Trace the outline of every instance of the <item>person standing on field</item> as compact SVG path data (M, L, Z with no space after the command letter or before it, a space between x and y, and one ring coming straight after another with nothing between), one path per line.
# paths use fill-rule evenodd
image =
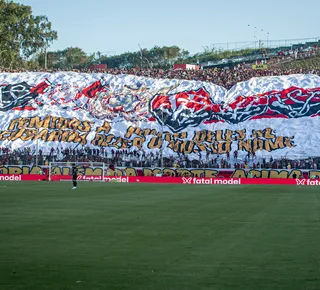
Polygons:
M72 188L73 190L77 189L77 184L78 170L75 165L76 164L72 164L72 176L73 188Z

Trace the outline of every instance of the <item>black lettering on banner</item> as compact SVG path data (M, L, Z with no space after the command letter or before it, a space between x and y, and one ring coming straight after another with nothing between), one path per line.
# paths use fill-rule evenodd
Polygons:
M196 143L194 149L194 153L201 152L205 152L209 151L207 149L207 144L205 143Z
M236 142L238 151L254 152L264 150L268 152L285 148L285 147L292 148L296 146L294 143L294 137L280 136L276 136L274 128L257 129L253 129L250 138L246 138L246 129L232 130L228 129L215 131L205 130L198 131L194 133L192 139L187 140L189 136L188 132L173 133L167 132L158 132L156 129L144 128L129 126L124 137L109 134L112 128L110 123L104 122L102 126L96 128L95 136L91 141L91 145L99 147L112 147L118 149L122 149L135 147L141 150L144 145L149 149L161 149L163 140L168 141L167 148L177 153L187 154L203 152L208 152L221 155L231 151L232 142ZM86 138L91 131L93 122L89 121L81 121L76 118L69 119L61 117L47 115L43 118L39 117L17 118L11 121L7 131L0 131L0 141L8 140L15 141L19 139L23 141L27 141L40 139L44 141L79 143L83 145L87 144ZM146 136L151 136L146 145ZM38 129L42 129L39 133L31 128Z
M136 176L138 175L135 168L131 167L126 168L124 169L125 173L125 176Z
M108 122L104 122L103 126L101 126L96 129L96 133L100 133L104 132L102 133L107 134L110 132L111 128L110 124Z
M92 145L95 146L101 147L102 143L104 140L105 136L100 134L95 134L95 136L93 140L91 142Z
M4 141L8 139L10 137L11 133L10 131L0 131L0 141Z
M254 170L250 170L250 174L251 173L253 178L260 178L261 176L261 172L262 171L258 170L252 169Z
M231 141L228 141L224 142L219 142L218 145L218 154L226 154L226 153L231 151Z
M68 128L68 126L69 120L65 118L62 118L62 117L58 119L57 123L55 128L58 129L64 130Z
M263 130L257 130L253 129L252 132L252 138L264 138L264 135Z
M294 174L298 177L302 176L302 171L300 170L294 169L290 171L289 174L288 178L293 178L293 174Z
M109 147L110 145L110 144L115 137L113 134L108 134L110 135L106 135L104 141L102 142L102 146L105 147Z
M19 123L20 118L18 118L13 120L12 120L9 125L8 128L9 131L12 131L16 129L17 127L18 121Z
M122 142L123 144L122 139L121 137L119 137L115 138L115 141L108 146L113 147L117 149L123 148L122 147ZM139 149L141 149L140 147ZM141 146L142 148L142 145Z
M314 175L316 178L320 178L320 171L316 170L311 170L309 173L309 178L313 177ZM301 172L300 175L298 173L297 176L301 176Z
M49 129L53 129L52 130L56 128L56 122L61 118L54 116L51 117L51 122L49 128Z
M214 131L207 131L206 137L205 141L209 143L214 143L216 139L215 140L215 135Z
M204 177L208 177L209 179L209 177L213 178L217 177L217 176L219 172L218 170L207 169L205 170L204 171Z
M171 140L168 145L168 149L169 147L172 151L176 152L179 152L180 146L183 141L178 139L179 140Z
M88 121L82 121L78 127L78 130L81 132L87 132L87 133L91 131L91 125L95 123L94 122Z
M284 142L285 146L291 148L296 147L296 145L295 145L293 140L291 140L295 137L284 137Z
M20 138L23 142L24 141L34 140L37 134L37 129L26 129L24 133Z
M269 170L260 170L261 175L259 176L262 178L269 178Z
M162 146L162 138L156 137L152 137L148 143L147 146L148 149L160 149Z
M264 135L265 139L274 139L276 137L273 133L273 129L271 128L266 128L264 131Z
M206 139L207 134L206 130L200 130L202 131L198 131L194 133L194 136L192 140L197 144L200 143L204 142Z
M68 140L68 142L77 143L81 144L82 145L86 145L87 141L86 138L88 134L89 133L85 133L79 134L79 132L73 132L69 135Z
M284 140L282 136L277 136L274 141L270 139L266 140L265 143L265 150L269 152L272 151L279 149L283 149L285 147Z
M236 130L237 135L238 134L236 138L236 140L244 140L246 137L246 129L242 129L244 130Z
M215 143L212 143L208 145L209 151L211 154L218 154L218 149L219 151L218 146L218 142L213 142Z
M180 148L179 152L185 154L189 154L193 152L194 144L194 142L192 141L183 141L180 146Z
M149 129L151 128L143 129L142 129L138 127L129 126L131 127L128 127L127 131L124 137L129 139L130 138L134 135L136 135L140 137L146 137L150 135L155 135L160 134L154 129Z
M133 139L132 146L133 146L137 147L139 150L143 148L142 147L145 141L145 137L136 137Z
M143 175L144 176L153 176L151 175L156 176L158 174L162 174L162 169L157 168L153 169L149 168L144 168L142 169Z
M255 169L249 170L247 171L243 169L235 169L231 177L234 178L247 178L249 172L250 173L252 174L252 178L284 178L282 179L293 178L294 172L297 176L301 176L303 171L294 169L295 170L276 170L272 169L268 170L264 169L263 170ZM320 172L318 171L319 176L320 176Z
M202 169L194 169L190 170L191 174L195 177L200 177L204 176L204 170Z
M186 139L188 135L187 136L187 132L182 132L178 133L174 133L172 136L173 139L179 138L180 139Z
M259 150L263 150L265 149L264 142L265 142L267 141L258 138L254 138L252 141L252 151L255 152Z
M13 120L12 120L8 128L8 130L12 131L17 129L21 129L27 127L29 124L29 119L27 118L18 118Z
M232 174L231 178L245 178L247 177L246 172L244 169L236 169Z
M71 120L70 120L69 124L69 128L72 130L77 130L77 129L81 124L81 123L78 119L74 118Z
M236 139L232 136L236 133L235 132L227 129L225 131L225 135L224 139L227 141L233 141Z
M49 115L47 115L42 121L40 117L31 117L29 120L28 128L29 127L30 128L47 128L47 130L50 126L51 121L52 117Z
M61 137L60 138L60 142L68 142L68 138L70 133L73 131L69 130L67 131L62 131Z
M102 168L98 168L89 167L85 168L84 173L84 175L89 176L102 176Z
M240 140L238 143L238 150L241 151L248 151L246 152L252 151L251 142L251 140L247 139L249 140Z
M289 174L289 172L285 170L280 171L274 170L270 170L269 173L269 178L288 178Z
M163 135L163 139L168 142L170 142L172 138L170 133L169 132L165 132L161 135Z
M221 130L217 130L215 131L216 135L216 141L224 141L223 136L223 131Z
M8 137L9 142L10 141L14 141L21 138L21 137L25 131L25 129L22 129L15 131L11 133L10 137Z
M165 174L165 175L174 177L176 174L175 175L175 170L173 169L168 168L164 168L163 170L163 174Z
M134 133L135 132L135 128L131 126L130 127L129 126L125 135L125 138L131 138L131 137Z
M48 136L46 141L52 142L56 142L60 141L60 138L63 132L64 131L59 130L61 131L54 131L50 132Z

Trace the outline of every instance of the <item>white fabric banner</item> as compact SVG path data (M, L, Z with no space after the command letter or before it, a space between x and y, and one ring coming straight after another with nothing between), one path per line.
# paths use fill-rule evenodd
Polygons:
M228 91L224 88L210 83L182 80L151 79L129 75L67 73L0 73L0 147L8 147L13 150L28 147L34 148L36 144L46 153L53 149L93 148L98 149L103 147L107 152L119 150L133 151L142 150L155 153L162 149L165 156L186 154L191 158L202 156L239 152L239 157L247 155L248 151L255 152L256 156L266 156L294 158L302 158L310 156L318 156L318 145L320 141L319 117L320 103L320 78L315 75L292 75L288 76L255 78L238 84Z

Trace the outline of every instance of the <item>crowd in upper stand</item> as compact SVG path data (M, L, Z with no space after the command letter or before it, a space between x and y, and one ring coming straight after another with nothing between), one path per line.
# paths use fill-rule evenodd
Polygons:
M129 74L139 76L162 79L180 79L202 81L209 82L229 89L237 83L239 82L246 81L254 77L277 76L295 74L315 74L320 76L320 69L287 69L273 68L261 70L257 70L240 65L232 69L221 69L215 68L195 70L175 70L153 69L148 68L142 69L137 68L129 69L124 68L120 69L108 69L104 71L90 71L89 69L77 70L77 72L90 73L98 72L103 73L107 73L116 75L123 74ZM1 69L0 67L0 72L22 72L25 70L17 70ZM49 72L58 72L58 70L49 70Z

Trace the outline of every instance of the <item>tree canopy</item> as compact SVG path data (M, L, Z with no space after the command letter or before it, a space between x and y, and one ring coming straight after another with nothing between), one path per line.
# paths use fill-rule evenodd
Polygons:
M9 1L0 0L0 66L3 66L11 68L20 67L23 63L23 62L42 50L49 47L52 42L57 39L57 32L52 29L51 23L46 16L33 16L31 7Z
M162 47L156 46L150 49L142 48L133 52L127 52L111 56L106 56L99 52L88 54L81 48L77 47L69 47L62 50L45 52L49 48L53 41L57 39L57 32L52 29L51 23L46 16L42 15L38 16L33 16L31 7L13 2L9 0L0 0L0 67L15 68L29 68L36 69L40 66L45 68L45 58L47 62L48 69L66 69L85 68L92 64L106 64L110 68L170 68L175 63L194 63L211 61L256 53L251 49L247 49L236 51L223 51L219 50L214 47L205 47L204 52L192 55L186 50L175 45Z
M169 46L160 47L156 46L151 49L141 49L140 51L123 53L119 55L109 56L104 55L99 51L92 54L86 54L80 47L70 47L63 50L53 51L49 52L47 57L48 59L48 68L61 69L66 69L85 68L92 64L106 64L110 68L125 68L140 67L147 68L145 67L160 68L168 68L177 61L181 62L189 56L189 52L176 46ZM42 67L44 63L44 54L40 54L38 61Z
M155 46L150 49L141 49L140 51L132 52L128 52L118 55L110 57L102 61L98 60L101 63L106 63L110 68L119 67L138 67L167 68L171 66L176 62L181 62L189 56L189 52L176 46L165 46L161 47Z

